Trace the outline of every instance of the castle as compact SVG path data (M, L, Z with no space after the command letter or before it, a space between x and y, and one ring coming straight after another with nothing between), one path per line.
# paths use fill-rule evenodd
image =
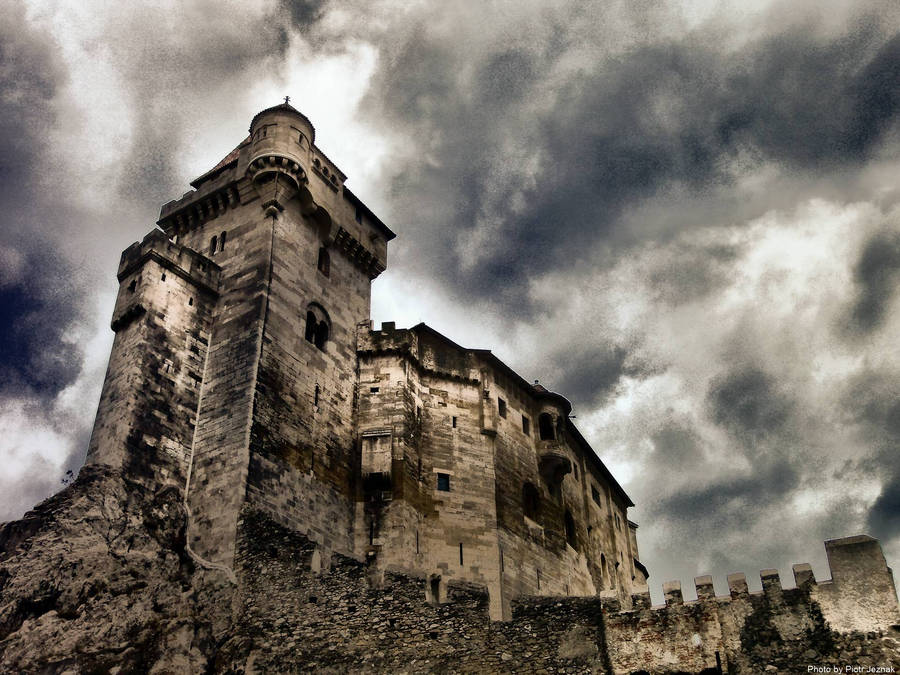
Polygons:
M198 562L228 571L233 563L239 511L245 506L260 510L288 529L309 536L327 553L334 552L426 576L430 598L440 602L451 579L475 582L488 588L492 618L509 618L511 599L524 595L590 596L609 591L627 608L634 593L646 590L648 573L639 560L635 529L626 512L633 503L570 420L567 399L521 377L488 350L462 348L424 324L404 330L386 322L376 331L369 320L371 282L387 267L387 244L395 235L345 184L346 175L316 146L313 123L286 102L256 114L246 139L217 165L191 183L193 190L162 207L157 229L124 251L118 270L120 286L111 324L115 338L88 453L88 463L114 466L150 486L175 485L183 490L189 514L188 545Z
M353 672L570 672L589 673L894 672L900 668L900 616L893 577L876 539L862 535L825 542L831 580L817 581L807 563L793 566L794 587L783 587L776 569L760 572L762 591L751 592L744 574L728 575L727 595L717 595L711 577L695 577L696 601L683 598L680 582L664 583L665 606L652 607L628 497L575 427L566 398L524 380L489 351L463 348L423 324L404 330L386 322L375 331L369 318L370 282L385 269L391 232L344 184L345 176L315 145L313 124L286 102L255 115L247 138L176 201L163 205L158 227L123 253L118 272L120 286L111 323L115 338L85 467L76 482L17 521L0 525L0 671L7 672Z

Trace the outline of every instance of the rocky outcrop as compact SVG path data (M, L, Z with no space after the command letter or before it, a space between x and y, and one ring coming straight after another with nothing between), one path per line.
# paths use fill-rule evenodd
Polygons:
M88 465L74 483L27 514L22 520L4 524L0 530L0 672L203 672L214 649L215 634L229 626L228 607L233 591L228 581L194 567L184 548L185 519L180 490L170 488L151 493L103 467Z

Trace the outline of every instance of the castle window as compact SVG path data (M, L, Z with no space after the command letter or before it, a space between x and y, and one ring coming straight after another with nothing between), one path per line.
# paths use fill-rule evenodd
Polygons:
M319 404L320 392L320 387L317 383L315 386L314 393L314 406L318 406Z
M325 277L330 277L330 256L325 247L320 247L318 255L318 260L317 265L318 271L322 273Z
M323 308L316 303L312 303L307 309L306 317L305 340L312 343L323 352L330 334L329 320Z
M616 529L621 531L621 522L620 518L618 514L615 514Z
M161 281L165 282L166 280L166 275L164 271L161 276Z
M537 520L540 508L540 494L536 486L528 481L523 484L522 497L524 515L532 520Z
M522 417L522 430L525 435L530 435L530 422L529 418L524 415Z
M463 544L461 541L459 544L459 563L461 567L464 563L463 550Z
M537 589L540 590L541 588L541 584L542 576L540 568L536 569Z
M376 386L377 387L370 387L370 393L378 393L380 390L380 388Z
M192 296L190 299L189 297L189 306L193 306L193 303L194 301Z
M498 409L500 417L505 418L507 417L507 405L504 399L498 398Z
M452 428L457 428L457 418L458 417L454 416L452 418Z
M555 438L552 416L548 413L542 413L539 417L539 434L541 440L554 440Z
M597 504L597 506L602 508L601 497L599 492L596 487L592 485L591 488L591 493L593 501Z
M573 474L575 479L577 480L578 478L578 469L577 465L573 464Z
M132 280L128 287L128 291L129 293L133 293L136 289L137 281L135 278L134 280Z
M572 548L577 549L577 544L576 531L574 519L570 510L566 509L564 517L565 533L567 542Z
M361 207L357 206L356 209L355 214L355 218L356 222L361 224L362 222L362 211Z
M215 255L217 248L218 237L215 235L213 235L210 241L209 251L210 255Z
M437 473L437 490L449 492L450 490L450 475L446 473Z
M226 236L227 232L223 231L220 235L219 242L219 251L224 251L226 240Z

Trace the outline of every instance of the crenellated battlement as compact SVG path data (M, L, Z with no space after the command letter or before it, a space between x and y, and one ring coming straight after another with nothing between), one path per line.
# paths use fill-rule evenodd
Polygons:
M820 605L825 618L834 629L839 631L860 630L864 631L881 630L900 622L892 571L887 566L878 541L866 534L826 541L825 545L831 576L829 580L817 581L809 562L792 565L794 586L784 586L777 569L764 569L759 572L762 590L751 592L744 572L728 574L726 580L729 595L716 596L714 588L713 577L709 575L694 577L697 600L684 601L681 581L669 581L662 584L665 605L652 606L649 590L632 595L632 611L666 612L669 608L710 603L721 605L733 602L747 602L754 598L762 598L771 606L784 604L786 594L804 593ZM604 605L608 612L619 612L617 600L609 598Z

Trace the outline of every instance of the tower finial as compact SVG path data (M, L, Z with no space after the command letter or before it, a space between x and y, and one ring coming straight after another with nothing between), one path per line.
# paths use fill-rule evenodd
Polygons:
M285 104L289 104L290 97L289 96L285 96L284 99Z

